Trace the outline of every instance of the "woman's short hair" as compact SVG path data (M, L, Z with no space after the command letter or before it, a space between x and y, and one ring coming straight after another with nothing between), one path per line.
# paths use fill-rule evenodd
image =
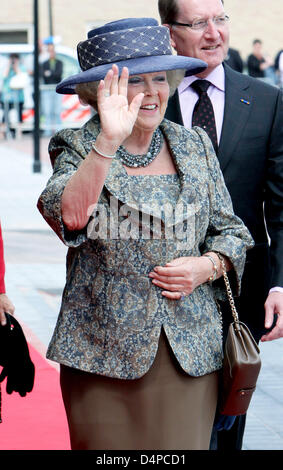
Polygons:
M75 92L77 93L80 100L83 104L87 104L97 110L97 92L98 86L100 82L98 81L96 82L91 82L81 83L76 85ZM166 71L167 78L169 86L170 91L168 96L172 96L183 79L186 71L182 69L172 70Z

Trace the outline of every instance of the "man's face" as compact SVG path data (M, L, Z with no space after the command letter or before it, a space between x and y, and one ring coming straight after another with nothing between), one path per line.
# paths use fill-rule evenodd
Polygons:
M221 26L217 26L212 19L223 15L225 11L221 0L178 0L179 12L176 21L183 23L191 23L195 20L208 20L207 27L202 30L193 30L187 27L174 25L170 29L171 33L172 45L179 55L191 56L203 60L208 64L208 68L199 76L204 77L208 75L213 69L223 62L227 54L229 43L229 28L227 22Z
M53 44L49 44L48 47L48 51L50 58L54 58L55 56L55 49Z
M257 42L253 45L253 53L257 56L261 56L262 54L262 44Z

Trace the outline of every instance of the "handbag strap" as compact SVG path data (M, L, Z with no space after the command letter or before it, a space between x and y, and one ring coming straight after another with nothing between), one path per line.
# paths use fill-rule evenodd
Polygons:
M226 288L228 298L231 308L233 317L235 322L239 323L239 318L238 313L236 309L233 296L232 291L229 280L226 270L226 268L223 256L219 253L217 253L218 258L219 258L222 269L224 281Z

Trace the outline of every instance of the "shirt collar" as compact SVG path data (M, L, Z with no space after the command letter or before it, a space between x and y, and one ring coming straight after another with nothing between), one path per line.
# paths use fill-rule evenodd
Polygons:
M215 68L205 79L209 81L217 88L221 91L225 92L225 77L224 68L222 64L221 64ZM178 88L178 90L180 94L186 90L191 84L191 83L197 79L199 79L200 78L194 75L192 76L184 77L184 78Z

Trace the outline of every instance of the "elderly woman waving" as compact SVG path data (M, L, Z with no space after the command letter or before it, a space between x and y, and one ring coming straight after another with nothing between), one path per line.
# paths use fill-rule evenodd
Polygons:
M189 130L163 119L168 98L178 84L178 75L193 74L204 69L206 64L196 59L172 55L168 30L150 18L120 20L107 24L90 32L87 40L78 44L78 55L82 72L62 81L57 87L58 93L77 93L81 101L95 107L95 115L79 130L62 130L52 138L49 148L54 172L39 199L38 207L45 219L69 248L67 259L67 277L57 324L47 352L48 358L61 363L61 385L73 449L208 449L217 402L218 373L222 365L222 331L216 298L223 295L219 254L223 256L236 294L239 290L246 250L253 244L250 234L239 218L235 216L211 142L204 131L198 128Z

